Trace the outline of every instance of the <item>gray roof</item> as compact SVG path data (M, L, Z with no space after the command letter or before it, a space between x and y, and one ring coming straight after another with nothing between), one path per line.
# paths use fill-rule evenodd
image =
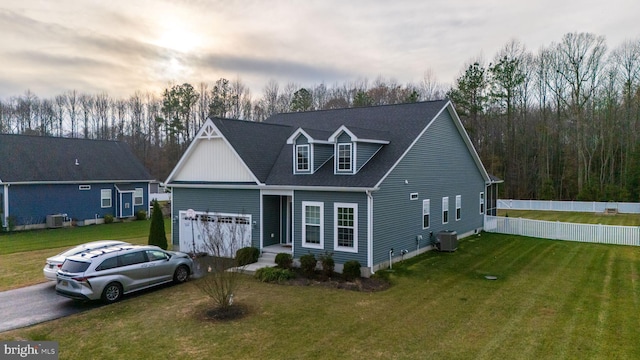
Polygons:
M400 158L433 118L448 104L447 100L435 101L405 104L280 114L270 117L263 123L255 123L235 120L213 119L216 125L258 179L268 185L319 186L338 187L374 187ZM389 141L366 165L353 175L334 175L333 158L311 175L294 175L292 166L293 162L291 145L286 144L286 139L299 128L305 129L311 136L331 134L344 125L358 136L380 140Z
M153 178L138 159L133 154L127 144L122 142L80 139L4 134L0 134L0 181L4 183L29 182L77 182L100 181L151 181Z

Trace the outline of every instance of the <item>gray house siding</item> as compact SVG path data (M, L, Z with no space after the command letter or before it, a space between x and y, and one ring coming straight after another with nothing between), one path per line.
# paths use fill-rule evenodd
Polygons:
M357 157L356 161L357 171L361 169L363 165L365 165L377 151L381 148L380 144L361 143L357 143L356 156Z
M333 156L334 152L334 146L325 144L314 144L313 149L314 147L314 170L317 170L319 168Z
M294 258L298 258L303 255L311 253L317 256L327 253L332 253L334 259L337 264L342 264L347 261L352 260L356 260L360 262L362 266L367 266L367 256L368 252L367 243L367 197L365 193L336 192L320 192L296 191L293 198L294 216ZM357 233L358 240L357 253L350 252L346 252L334 249L334 203L356 203L358 206L358 216ZM322 202L324 206L324 249L315 249L302 247L302 226L303 212L302 201Z
M382 183L379 191L374 192L373 259L374 264L388 261L390 248L394 248L394 255L399 256L402 250L414 251L431 244L430 233L434 236L441 230L454 230L460 234L481 228L483 223L483 215L479 213L479 194L484 191L484 180L448 112L444 111L435 121ZM430 227L423 230L422 217L423 199L430 199ZM449 197L449 220L447 224L442 224L442 200L445 196ZM456 195L462 195L461 219L456 222ZM417 193L417 199L411 200L411 193ZM422 240L416 241L421 234Z
M254 224L260 224L260 190L230 189L193 189L177 187L173 189L173 212L172 245L179 245L179 212L191 209L198 211L202 211L251 215L253 223L252 225L252 246L259 247L260 243L260 227Z

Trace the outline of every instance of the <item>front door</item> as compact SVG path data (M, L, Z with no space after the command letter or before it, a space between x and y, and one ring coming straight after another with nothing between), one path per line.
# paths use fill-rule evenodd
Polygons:
M129 192L125 192L127 193L121 193L120 196L120 201L121 199L120 206L120 217L124 218L125 217L133 217L134 215L133 198L133 193Z

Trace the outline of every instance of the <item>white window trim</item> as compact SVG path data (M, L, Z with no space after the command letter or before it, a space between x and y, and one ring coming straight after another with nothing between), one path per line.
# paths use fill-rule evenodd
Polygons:
M143 188L135 188L135 190L133 194L133 205L135 206L139 206L144 204L144 192ZM136 196L139 192L140 196ZM139 198L139 202L135 201Z
M428 229L430 226L431 217L430 216L430 199L423 199L422 216L422 221L423 229ZM429 221L426 227L424 225L424 219L425 215L429 217Z
M456 216L456 221L460 221L461 219L461 195L456 195Z
M410 193L410 200L417 200L419 197L419 193Z
M484 192L480 192L479 196L479 200L480 214L484 214L485 212L485 203Z
M91 190L91 185L79 185L79 190L82 191Z
M101 208L111 208L113 204L112 194L112 190L110 189L101 189L101 196L100 198ZM108 192L109 205L108 206L104 206L103 201L104 200L108 198L105 196L104 195Z
M296 172L310 172L312 167L312 158L311 145L309 144L303 144L299 145L296 145L294 149L294 167ZM308 148L307 149L307 157L308 161L306 169L302 169L300 168L300 164L298 161L298 149L304 147Z
M448 224L449 216L449 197L443 197L442 200L442 224ZM445 212L446 214L446 220L445 217Z
M324 249L324 202L311 202L303 201L301 206L302 210L302 226L301 231L302 247L305 248L320 249ZM308 243L306 241L306 225L307 227L306 218L306 207L309 206L320 207L320 232L320 244ZM315 226L317 224L309 224Z
M334 250L337 251L356 253L358 253L358 203L334 203ZM354 213L354 223L353 228L354 246L350 247L338 246L338 208L352 208Z
M354 165L354 148L352 143L338 143L336 144L335 165L335 169L336 173L353 173ZM347 169L340 169L340 147L343 146L348 146L349 148L349 168Z

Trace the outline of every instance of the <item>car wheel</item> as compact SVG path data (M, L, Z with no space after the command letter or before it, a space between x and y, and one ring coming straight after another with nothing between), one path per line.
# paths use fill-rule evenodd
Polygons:
M121 299L123 292L122 286L118 283L113 282L115 283L109 283L104 289L102 295L102 300L107 303L112 303L117 301Z
M182 283L188 280L189 276L189 270L187 266L181 265L176 269L174 273L173 280L176 283Z

